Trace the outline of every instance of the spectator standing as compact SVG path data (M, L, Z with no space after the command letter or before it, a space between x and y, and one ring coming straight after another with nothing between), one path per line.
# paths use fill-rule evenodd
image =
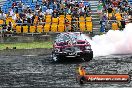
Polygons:
M86 5L84 9L86 13L86 16L89 16L91 11L90 5L87 6Z
M7 30L7 26L8 25L4 24L2 26L2 37L5 37L5 34Z
M75 16L73 16L71 22L71 28L72 26L71 31L74 32L77 30L77 21L76 23L77 20Z
M105 32L105 24L106 26L105 21L101 20L100 23L101 25L100 30L101 34Z
M12 29L12 23L10 21L9 24L7 26L7 32L10 33Z
M31 22L33 25L35 17L35 13L33 13L33 15L31 19Z
M70 24L68 19L66 17L65 22L65 29L66 27L65 31L68 32L70 28Z
M98 6L97 7L97 11L101 19L101 17L103 8L103 4L99 2Z
M124 29L126 24L124 19L123 19L119 22L121 22L121 29L119 30L123 30Z

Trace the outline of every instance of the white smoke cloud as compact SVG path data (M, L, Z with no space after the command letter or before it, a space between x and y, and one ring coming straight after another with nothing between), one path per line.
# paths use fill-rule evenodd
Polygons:
M88 38L87 38L90 43L94 53L94 56L103 56L113 54L132 54L132 23L129 23L129 25L128 23L123 31L115 30L116 31L112 30L108 31L107 33L102 35L98 35L92 38L92 40L91 40Z

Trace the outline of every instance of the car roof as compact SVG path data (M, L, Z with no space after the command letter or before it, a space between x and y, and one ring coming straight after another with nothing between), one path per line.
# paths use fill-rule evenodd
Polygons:
M75 39L75 41L78 40L86 40L84 39L83 38L81 35L83 33L79 32L64 32L59 34L58 34L55 40L58 42L60 42L68 40L74 41Z

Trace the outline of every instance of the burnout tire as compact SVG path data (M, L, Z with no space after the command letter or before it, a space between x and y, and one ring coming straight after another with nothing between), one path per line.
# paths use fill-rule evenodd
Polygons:
M91 51L88 55L84 56L84 60L87 61L88 61L92 60L93 56L93 51Z
M93 56L93 51L91 51L90 56L90 60L92 60Z
M52 60L55 62L59 62L60 61L60 57L54 53L52 53Z

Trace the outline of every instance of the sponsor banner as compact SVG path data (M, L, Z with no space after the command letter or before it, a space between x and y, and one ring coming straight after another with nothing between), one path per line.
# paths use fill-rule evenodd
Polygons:
M129 83L130 81L130 75L126 74L115 74L117 75L112 74L108 75L104 74L97 75L93 74L94 75L91 74L89 75L85 75L85 77L88 83L89 82L125 82Z

